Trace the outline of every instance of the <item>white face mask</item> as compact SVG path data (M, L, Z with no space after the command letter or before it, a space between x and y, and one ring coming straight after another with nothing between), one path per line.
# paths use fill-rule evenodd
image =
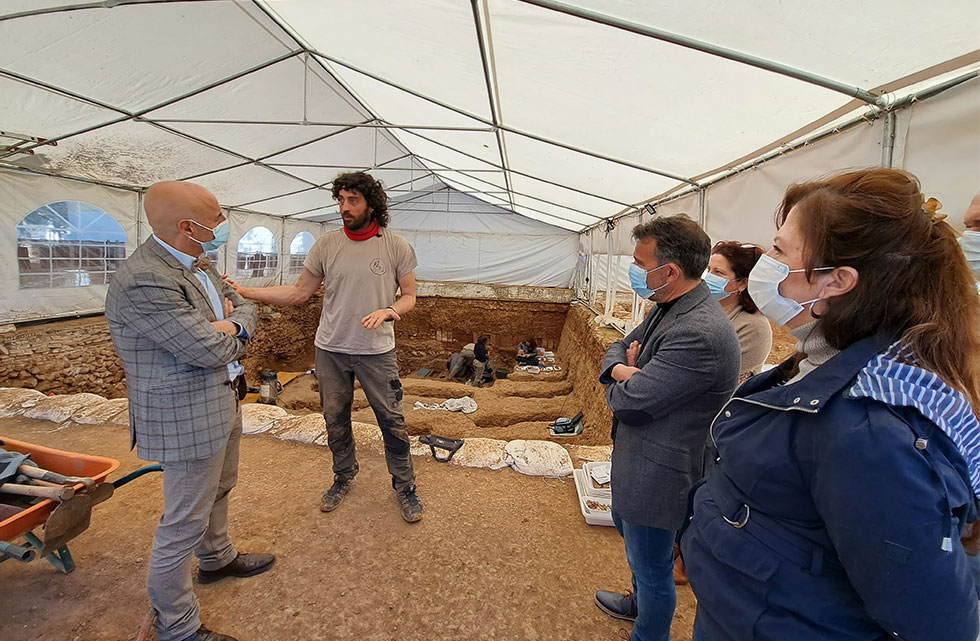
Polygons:
M964 254L976 278L980 281L980 231L966 230L963 234L959 241Z
M775 259L764 253L750 272L748 279L748 290L749 294L762 313L773 322L779 326L783 326L805 309L804 305L811 305L821 298L818 298L801 303L783 296L779 293L779 284L788 277L790 273L807 271L803 269L790 270L789 266ZM831 270L835 267L823 267L812 270L815 271Z

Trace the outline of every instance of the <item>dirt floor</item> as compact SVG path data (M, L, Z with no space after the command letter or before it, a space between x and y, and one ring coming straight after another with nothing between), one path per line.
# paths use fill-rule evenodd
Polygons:
M231 496L231 527L239 550L277 553L277 567L263 575L195 587L208 626L246 641L298 639L426 640L457 639L542 640L547 639L618 640L620 629L631 627L602 614L592 602L595 589L628 589L629 573L619 536L613 528L586 525L580 513L573 482L523 476L510 469L492 471L439 464L426 457L415 459L420 494L427 509L423 521L412 526L401 521L381 455L362 452L357 487L338 511L324 515L316 507L329 479L330 454L326 448L280 441L267 436L250 436L243 442L239 485ZM154 529L162 504L161 477L156 474L137 479L94 510L90 529L70 544L77 570L64 576L42 561L0 563L0 583L4 594L0 608L0 639L7 641L116 641L132 639L148 606L144 583ZM113 479L144 464L129 451L126 429L83 425L51 433L52 424L20 419L0 419L0 435L62 449L108 456L123 462ZM678 587L678 607L671 634L674 641L689 641L696 605L689 587Z

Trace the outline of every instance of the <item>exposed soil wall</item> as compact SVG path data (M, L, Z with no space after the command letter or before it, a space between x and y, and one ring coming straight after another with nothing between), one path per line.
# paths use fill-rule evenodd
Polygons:
M570 308L557 355L558 360L562 365L573 388L577 411L583 412L586 431L593 435L588 439L589 444L610 444L611 413L605 400L605 387L598 382L599 367L610 344L623 336L614 330L599 327L592 321L594 314L582 304L573 304Z
M555 317L559 312L564 318L557 358L561 371L536 374L513 372L506 380L498 380L492 387L476 388L437 377L445 368L444 360L435 374L425 378L414 375L415 369L403 375L405 421L412 435L432 433L452 438L477 437L504 439L544 439L568 445L609 445L610 414L605 402L604 387L597 382L598 368L609 344L620 336L616 332L598 327L591 321L593 314L582 305L566 306L563 310L530 312L519 307L494 310L496 323L504 327L533 326L529 318L536 318L538 332L551 332L557 325ZM316 382L312 376L303 376L289 382L280 398L280 404L294 411L320 411ZM454 300L451 307L424 301L430 316L421 323L456 323L473 313L483 313L484 302ZM571 417L580 411L584 414L585 432L573 437L556 437L548 435L548 424L560 416ZM468 395L477 402L478 410L472 414L414 409L416 401L429 405ZM397 338L400 356L428 342L437 346L473 340L459 329L456 338L432 339L426 334ZM358 388L355 392L352 417L355 421L378 424L363 392ZM498 334L507 337L506 328ZM494 346L498 339L491 334ZM444 338L445 330L438 330Z
M113 348L108 326L103 316L26 326L0 336L0 386L32 388L45 393L68 393L91 392L110 398L123 397L126 393L123 368Z
M532 337L545 349L554 350L558 346L568 308L568 304L536 302L430 297L418 298L416 307L395 325L395 339L401 375L408 375L423 367L439 371L444 370L449 356L482 334L490 334L491 360L495 367L511 367L519 341ZM313 342L322 306L322 290L304 304L297 306L260 305L259 323L244 364L248 380L255 384L262 369L285 371L306 371L313 367L315 354Z

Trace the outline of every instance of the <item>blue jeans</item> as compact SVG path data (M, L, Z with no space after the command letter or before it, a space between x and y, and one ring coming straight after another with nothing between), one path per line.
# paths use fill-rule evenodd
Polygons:
M669 641L671 623L676 606L676 593L673 575L673 547L675 531L635 525L621 519L614 511L612 516L617 529L623 537L628 562L633 575L633 587L638 615L631 636L632 641Z

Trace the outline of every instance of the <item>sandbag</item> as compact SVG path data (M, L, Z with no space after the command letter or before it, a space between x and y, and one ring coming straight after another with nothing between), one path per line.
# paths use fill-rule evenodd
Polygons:
M501 469L511 464L506 448L507 442L502 440L482 438L465 438L463 446L455 453L450 463L461 466L484 468L494 470Z
M305 443L314 443L321 437L326 438L326 429L325 422L322 416L318 414L309 414L302 416L294 416L277 423L274 433L277 438Z
M9 418L20 415L37 404L41 400L47 397L44 394L33 389L23 388L0 388L0 418Z
M249 435L262 433L271 429L279 422L287 419L289 415L283 408L273 405L254 403L241 404L243 434Z
M568 453L562 446L552 442L535 440L515 440L509 442L506 447L510 465L519 472L523 474L556 478L572 474L573 470L571 459Z
M27 418L50 421L60 423L69 419L78 411L83 409L91 411L105 403L106 399L99 395L87 393L58 395L40 400L35 406L24 412L23 416Z
M128 424L128 399L124 398L106 400L106 401L100 404L96 403L89 407L85 407L77 411L71 416L71 420L76 423L89 425L98 424L117 424L114 419L120 413L125 412L125 424Z

